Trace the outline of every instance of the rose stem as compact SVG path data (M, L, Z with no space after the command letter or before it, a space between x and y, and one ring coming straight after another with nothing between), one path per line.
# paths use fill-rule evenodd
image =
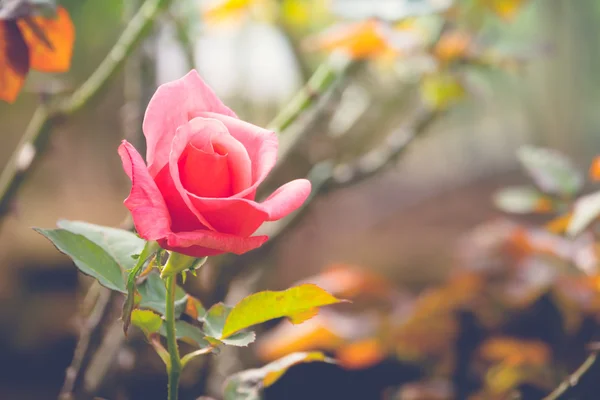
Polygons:
M166 277L166 306L165 319L167 342L167 348L170 358L170 362L167 367L168 377L168 400L177 400L180 375L182 370L182 365L177 344L175 324L175 300L176 276Z

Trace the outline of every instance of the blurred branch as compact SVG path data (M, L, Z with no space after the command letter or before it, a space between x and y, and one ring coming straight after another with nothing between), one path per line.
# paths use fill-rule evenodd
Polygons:
M315 103L317 99L327 92L336 81L339 76L345 72L352 63L347 61L338 66L334 66L333 62L329 61L321 64L316 70L306 83L293 97L290 101L278 114L269 125L269 129L279 132L286 130L303 112Z
M185 18L174 11L170 10L167 14L170 20L173 24L175 28L177 38L184 52L187 64L187 69L192 69L195 65L194 48L194 44L192 39L190 35L190 27Z
M15 151L0 175L0 218L9 212L11 201L41 153L55 124L65 117L73 114L80 110L100 93L102 88L110 81L152 26L158 14L170 4L172 0L146 0L133 17L109 53L87 80L67 98L54 104L42 104L36 109L30 122Z
M338 164L322 184L324 190L336 187L349 186L364 180L378 173L404 153L410 143L419 136L427 132L428 128L444 112L422 105L417 110L409 123L391 131L379 145L351 162Z
M85 372L93 357L97 349L100 345L103 339L103 327L111 313L111 299L118 294L105 288L100 288L101 291L93 309L82 329L80 335L71 364L66 371L65 380L59 396L59 400L71 400L76 398L76 394L81 388L84 382Z
M597 351L594 351L577 370L561 383L553 392L542 400L564 400L576 398L587 398L592 393L585 394L585 391L577 389L583 378L587 376L589 379L597 380L599 376L590 377L591 371L595 370L596 374L600 368L600 360Z

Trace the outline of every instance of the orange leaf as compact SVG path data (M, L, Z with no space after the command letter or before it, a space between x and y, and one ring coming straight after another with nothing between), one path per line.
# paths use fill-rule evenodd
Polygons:
M362 268L344 264L333 264L327 268L320 274L306 280L308 282L313 283L336 296L350 299L354 299L360 296L365 296L379 298L387 298L393 291L393 287L381 276Z
M20 31L16 23L13 21L0 21L0 99L4 100L11 103L14 102L23 84L29 69L29 58L26 44Z
M434 49L434 55L441 61L447 63L465 57L468 53L472 40L471 36L464 32L458 31L451 31L444 34L437 43Z
M390 48L388 41L385 36L384 26L380 22L373 20L365 21L338 26L326 31L314 40L309 47L327 51L340 51L345 52L350 58L357 59L371 58L386 53Z
M65 72L70 68L75 32L73 24L67 10L62 7L58 7L55 18L48 18L41 16L32 17L27 20L23 19L18 20L17 22L29 49L31 68L45 72ZM44 35L47 39L51 47L31 28L33 23Z
M600 155L593 160L589 170L589 174L590 178L594 181L599 181L600 179Z
M334 323L322 315L318 315L312 319L300 325L292 325L286 322L283 322L271 331L261 336L257 346L257 352L260 359L267 361L272 361L294 352L318 350L328 351L337 349L345 340L335 330Z
M482 358L487 361L492 362L502 362L514 366L525 364L539 366L546 365L549 361L551 357L551 352L547 344L537 340L530 340L518 339L507 337L497 337L486 340L481 347L479 351Z
M342 347L338 350L336 358L343 367L350 369L360 369L367 368L376 364L383 360L386 355L385 349L383 347L376 339L367 339L358 342L352 343Z
M572 217L572 213L567 213L551 220L545 226L546 229L551 232L558 235L565 233L570 222Z

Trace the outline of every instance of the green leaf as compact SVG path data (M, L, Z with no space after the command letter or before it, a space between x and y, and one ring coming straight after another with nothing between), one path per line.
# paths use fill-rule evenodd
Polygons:
M237 373L228 378L225 383L224 400L258 400L262 398L261 393L261 389L271 386L273 384L286 373L288 369L295 365L302 363L315 362L334 362L334 360L327 358L322 352L304 352L300 353L292 353L261 368L248 370Z
M136 326L142 330L146 336L149 336L151 333L158 332L161 328L163 320L160 316L149 310L134 310L131 314L131 321L134 326Z
M534 181L539 188L546 193L567 196L572 196L581 190L584 181L581 172L576 170L568 159L563 155L553 150L528 146L524 146L518 150L517 155L519 160L524 168Z
M123 271L131 269L136 265L137 260L132 257L141 253L145 246L146 241L140 238L135 234L129 231L97 225L79 221L60 220L57 224L59 228L61 228L70 232L82 235L104 249L117 263Z
M33 229L47 238L55 245L58 250L72 258L76 266L84 273L93 277L98 280L100 284L110 289L124 293L126 292L125 283L123 272L113 257L100 246L82 235L67 231L63 229L47 230L37 228Z
M300 323L316 315L319 307L338 303L342 301L336 298L324 290L313 284L304 284L282 291L265 291L253 294L243 299L229 312L222 330L222 337L227 337L241 330L266 321L282 317L287 317L295 324Z
M175 322L176 334L177 339L190 339L186 341L191 343L197 345L201 348L205 348L211 345L205 338L204 332L199 328L189 323L184 321L179 320ZM166 327L163 325L160 330L160 334L166 337Z
M141 253L137 258L137 263L129 272L126 285L127 292L122 311L123 328L125 336L127 335L127 331L130 324L131 317L131 313L135 305L136 281L146 261L158 251L158 243L152 241L146 243Z
M503 211L510 213L523 214L545 211L547 207L551 206L551 199L541 193L536 189L532 187L522 186L517 186L513 187L503 188L494 195L494 202L496 206Z
M420 89L423 101L435 110L443 110L465 97L465 90L461 82L454 76L448 73L438 73L436 74L428 75L423 78Z
M566 231L569 236L575 236L579 234L589 226L594 221L600 216L600 191L579 198L575 203L573 213Z
M141 297L141 300L138 306L142 308L150 309L155 311L162 315L165 315L166 289L164 282L162 281L157 273L150 273L144 281L136 288ZM181 288L177 286L175 293L175 317L178 318L185 309L187 298L185 291Z
M205 323L203 327L209 341L214 345L218 345L220 343L236 346L246 346L255 341L255 332L238 332L225 338L222 332L227 318L230 314L232 307L227 306L222 303L217 303L210 308L203 319Z

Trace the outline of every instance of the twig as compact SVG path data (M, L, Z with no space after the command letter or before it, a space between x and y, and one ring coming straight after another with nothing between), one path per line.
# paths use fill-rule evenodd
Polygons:
M597 381L598 375L594 377L588 376L591 372L595 370L596 374L600 371L600 365L597 351L593 352L575 372L566 379L550 394L542 400L564 400L576 398L589 398L584 396L584 393L580 391L579 385L584 377L587 377Z
M293 97L287 105L283 108L269 125L269 129L279 132L286 130L304 111L314 104L316 100L329 90L336 81L338 77L346 71L353 63L346 61L337 66L332 61L328 61L321 64L316 70L307 82Z
M55 104L41 105L36 109L28 126L17 147L0 176L0 217L4 216L10 209L11 200L38 159L54 125L62 118L74 114L96 97L116 73L152 26L157 15L170 4L171 0L146 0L129 23L109 53L97 68L84 83L67 98Z
M111 298L117 294L103 287L93 310L82 329L80 335L71 365L67 369L64 383L59 396L59 400L71 400L75 398L75 394L79 391L83 384L86 370L93 357L96 348L99 347L102 341L102 328L111 314L110 310Z
M444 112L422 105L416 111L412 119L408 124L395 129L382 141L380 145L349 163L341 163L334 168L331 177L322 185L328 189L352 185L368 178L378 173L401 155L417 137L427 132L427 128Z

